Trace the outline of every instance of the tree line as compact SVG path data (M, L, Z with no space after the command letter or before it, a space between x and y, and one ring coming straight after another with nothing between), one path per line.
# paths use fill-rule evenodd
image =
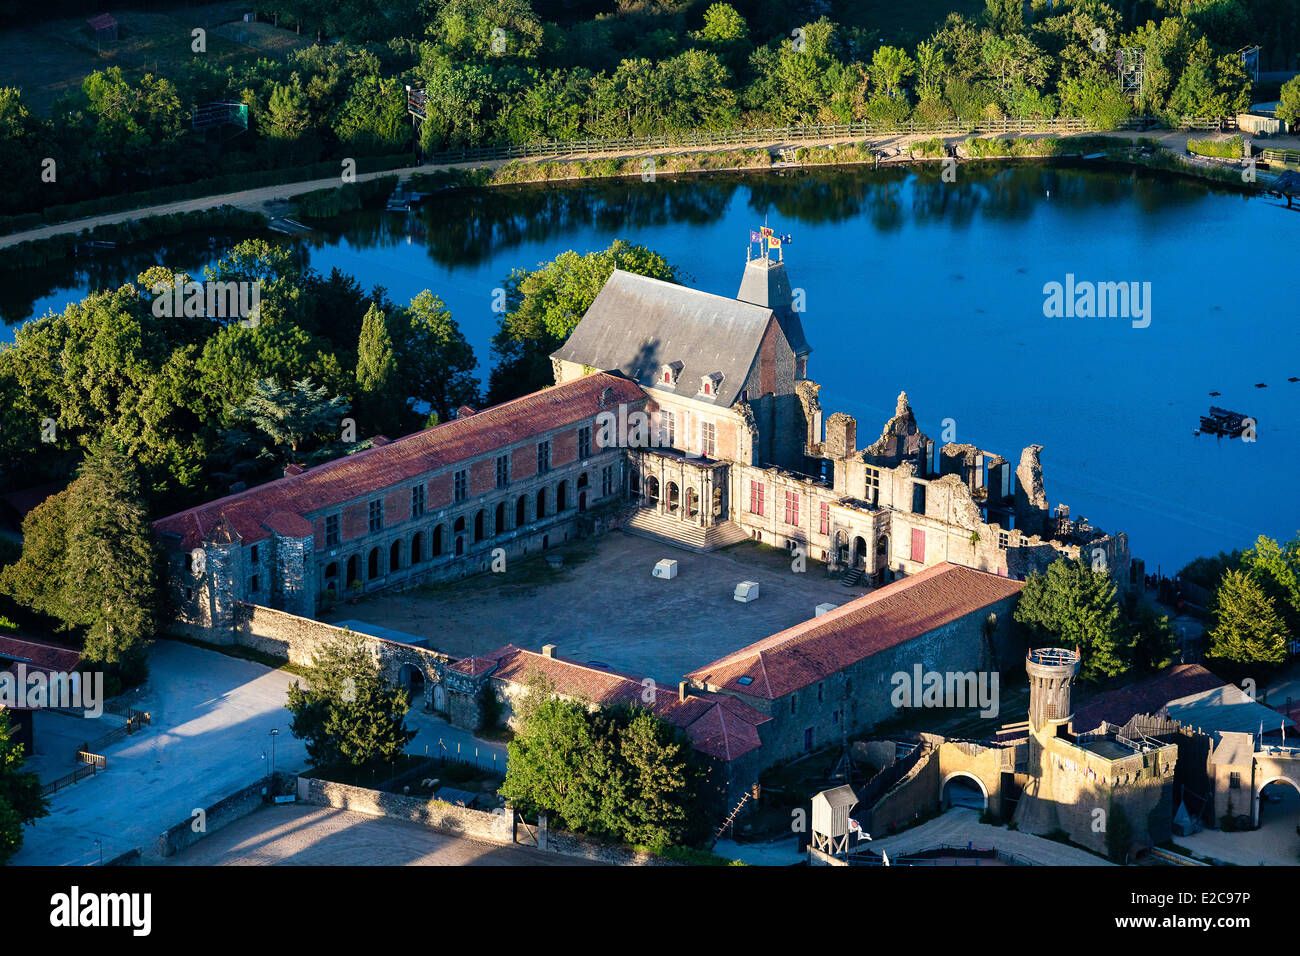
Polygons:
M417 140L424 151L470 146L822 122L1081 117L1110 127L1137 111L1177 123L1183 116L1226 116L1249 105L1250 85L1236 49L1267 36L1288 63L1300 41L1295 0L1227 0L1110 5L1099 0L1033 1L1027 19L1021 0L990 0L980 17L951 13L931 35L905 46L880 42L879 32L821 17L798 19L807 8L770 2L619 2L616 12L583 19L570 4L548 3L547 20L526 0L466 0L317 3L283 0L267 17L330 40L285 57L217 67L198 54L173 76L127 75L116 66L92 73L59 101L47 119L31 112L17 89L0 89L0 166L23 171L0 197L0 214L18 214L101 195L160 187L244 170L277 168L335 158L406 152ZM213 101L241 104L248 110L248 134L220 136L191 129L190 110ZM1115 55L1123 47L1144 51L1147 75L1139 95L1121 93ZM427 117L415 132L407 111L406 85L426 91ZM57 164L52 182L45 166L49 158Z

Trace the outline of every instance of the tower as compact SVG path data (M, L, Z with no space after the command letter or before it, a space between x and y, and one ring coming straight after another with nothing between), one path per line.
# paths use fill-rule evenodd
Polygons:
M1065 725L1072 717L1071 684L1080 669L1081 656L1078 651L1048 647L1028 650L1026 661L1026 669L1029 677L1030 697L1029 721L1031 732L1037 736L1057 737L1058 728Z

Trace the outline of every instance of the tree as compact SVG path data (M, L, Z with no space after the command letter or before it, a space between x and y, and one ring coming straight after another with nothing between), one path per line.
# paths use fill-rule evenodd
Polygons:
M612 757L607 739L601 737L585 706L577 701L560 699L530 686L524 692L536 702L518 720L516 735L508 744L507 773L499 792L514 806L529 815L546 812L553 817L557 825L584 832L600 831L602 781L598 771L609 764Z
M404 720L410 704L406 691L385 681L365 639L348 631L317 648L306 689L296 679L289 689L286 708L292 713L291 734L305 741L309 757L315 767L359 767L392 763L401 756L415 733L406 729Z
M621 709L612 715L621 772L617 777L626 785L614 797L615 814L610 826L625 842L660 849L689 842L700 837L695 801L691 799L697 792L702 773L683 731L661 719L643 707ZM695 834L691 833L693 821L697 824Z
M450 420L459 406L478 402L479 381L474 375L477 365L473 350L442 300L427 289L411 300L409 308L401 313L395 343L405 394L428 403L441 421Z
M41 793L42 786L37 773L21 770L25 759L22 745L16 738L17 728L7 711L0 709L0 866L5 865L23 845L23 827L48 814L48 803Z
M922 41L917 47L916 65L917 83L917 94L921 101L936 99L940 96L947 73L947 66L942 48L930 41Z
M875 49L870 68L871 80L886 96L893 97L901 95L901 86L904 80L915 72L916 64L904 49L888 46L882 46Z
M310 380L295 381L290 388L282 388L269 378L255 381L251 394L231 414L232 427L225 432L223 458L232 465L232 473L223 476L231 481L252 479L258 471L292 463L307 464L326 459L339 451L338 443L343 421L350 408L343 397L330 396L324 387L313 386Z
M703 27L699 33L700 38L710 45L724 49L732 44L746 41L748 37L748 27L745 20L737 10L729 3L713 3L705 10Z
M1277 118L1293 126L1300 120L1300 76L1296 76L1284 83L1281 88L1279 105L1276 112Z
M358 348L356 372L358 410L368 428L383 433L400 430L404 409L403 397L400 393L397 361L392 338L385 315L373 302L363 319Z
M1128 628L1133 632L1134 664L1138 669L1148 671L1159 671L1173 663L1178 644L1177 639L1167 615L1159 611L1148 602L1139 601L1128 618Z
M76 479L65 490L48 499L30 513L23 523L24 541L22 558L0 571L0 590L22 605L58 619L64 630L84 629L84 657L95 662L121 663L141 652L158 630L161 606L161 557L140 494L139 480L129 459L119 448L106 441L97 444L82 463Z
M1114 582L1107 572L1095 570L1081 562L1062 558L1053 562L1044 573L1031 574L1022 591L1014 616L1015 620L1029 629L1036 642L1045 641L1065 647L1078 646L1083 656L1081 677L1093 681L1123 673L1132 664L1133 640L1121 627L1121 611Z
M535 270L515 270L504 282L506 308L493 339L494 368L491 373L487 401L492 405L554 384L549 356L568 337L615 268L668 281L678 282L680 272L660 255L644 247L618 239L605 250L582 255L570 250Z
M1283 618L1289 636L1300 636L1300 539L1281 544L1265 536L1260 536L1254 546L1243 553L1241 557L1242 568L1253 573L1274 602Z
M1133 114L1132 104L1117 87L1116 81L1094 66L1080 76L1063 82L1061 88L1061 108L1064 115L1086 118L1101 129L1113 129Z
M1213 599L1212 622L1208 635L1210 639L1209 656L1240 664L1273 664L1285 662L1287 653L1285 625L1273 599L1269 596L1255 574L1247 570L1233 570L1225 574Z

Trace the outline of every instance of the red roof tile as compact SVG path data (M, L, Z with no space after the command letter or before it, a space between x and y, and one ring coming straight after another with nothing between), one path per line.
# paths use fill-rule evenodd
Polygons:
M32 641L4 635L0 635L0 669L7 669L12 661L25 663L29 672L37 670L64 673L73 671L83 655L78 651L47 643Z
M684 730L695 750L724 761L731 761L761 746L757 726L772 719L730 695L691 692L684 701L680 699L678 688L654 683L650 701L645 700L648 687L636 678L507 645L501 649L474 659L476 669L485 661L496 661L497 667L491 674L492 678L522 685L535 673L545 677L559 695L587 701L598 706L638 705L649 708L655 715Z
M155 521L154 527L169 546L187 550L199 546L225 518L229 528L220 529L218 538L252 543L268 537L267 520L278 512L299 516L348 502L445 467L595 416L600 410L600 396L605 389L611 389L611 404L637 402L645 397L640 387L627 379L598 372L404 437L256 487Z
M824 678L870 656L913 639L1020 592L1024 583L944 562L850 602L822 616L811 619L741 649L692 672L688 677L710 686L761 698L776 699Z

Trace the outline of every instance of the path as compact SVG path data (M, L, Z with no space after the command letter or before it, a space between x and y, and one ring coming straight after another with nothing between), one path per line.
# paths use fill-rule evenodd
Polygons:
M934 819L896 835L878 838L870 843L870 849L877 854L884 850L893 859L943 844L963 846L972 841L976 847L993 847L1039 865L1068 866L1111 866L1108 861L1087 851L1030 834L978 822L980 811L970 808L954 808Z
M591 861L527 847L490 844L439 833L418 824L339 809L303 805L267 806L217 831L168 860L163 865L200 866L257 865L440 866L571 866L594 865Z

